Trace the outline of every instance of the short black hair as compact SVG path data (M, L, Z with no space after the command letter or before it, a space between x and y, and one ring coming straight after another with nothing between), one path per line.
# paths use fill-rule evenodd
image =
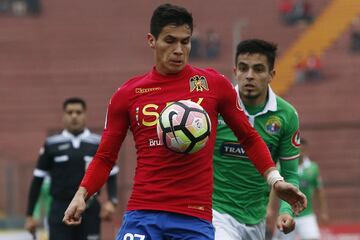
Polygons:
M151 19L150 28L150 33L157 39L160 33L165 26L170 25L180 26L185 25L185 24L189 26L191 30L191 34L193 31L193 18L191 13L189 12L183 7L178 6L167 3L168 4L163 4L157 7L154 11Z
M86 110L86 103L82 98L76 97L70 97L72 98L67 98L63 103L63 110L65 110L67 106L67 105L72 104L81 104L84 110Z
M275 63L276 53L277 49L277 45L273 43L269 42L259 39L250 39L242 41L237 45L237 48L235 58L235 65L237 65L238 56L242 54L262 54L266 56L268 62L269 68L269 70L273 70Z

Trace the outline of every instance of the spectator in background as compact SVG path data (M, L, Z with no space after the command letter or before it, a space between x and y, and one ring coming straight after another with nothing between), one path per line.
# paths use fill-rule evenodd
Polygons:
M305 79L308 81L318 80L322 78L322 67L321 60L319 56L312 52L309 55L306 59L305 72Z
M89 131L86 127L86 105L85 101L79 98L69 98L64 101L63 106L63 119L65 129L59 134L47 138L45 144L41 149L37 165L34 171L34 175L29 193L29 197L25 227L30 233L35 234L37 223L33 216L35 205L39 197L42 184L46 176L51 176L50 193L52 198L49 215L49 240L100 240L100 214L103 219L110 219L114 211L117 200L117 195L116 176L118 168L114 167L107 181L109 200L103 204L100 213L100 205L96 196L89 200L83 218L83 223L73 228L62 223L64 212L75 193L88 166L96 152L100 141L100 136Z
M27 6L27 11L29 15L31 15L36 16L40 14L42 9L41 2L40 0L26 0Z
M202 56L202 43L199 32L195 29L194 29L191 41L191 49L189 57L193 60L196 60L201 58Z
M307 24L309 24L313 21L312 8L311 3L307 0L297 0L294 5L293 12L295 23L304 22Z
M314 162L311 161L307 155L307 144L306 140L302 138L301 141L302 146L301 149L301 153L298 170L299 175L300 189L306 196L308 200L308 207L295 218L295 223L296 223L294 231L286 235L278 231L277 231L273 240L293 240L297 239L296 236L300 237L303 240L320 240L320 233L316 217L314 212L313 205L314 202L317 201L319 205L319 218L322 223L327 223L329 219L328 216L326 200L318 165Z
M212 29L208 29L206 33L205 46L205 54L207 59L210 60L215 59L219 56L220 50L220 39L218 33L216 32Z
M291 0L282 0L279 5L278 8L278 9L282 23L286 25L292 25L293 23L293 7L294 9L293 1Z
M304 60L307 60L303 58L301 54L296 54L295 59L296 57L295 68L295 81L298 83L300 83L305 81L305 77L306 61Z
M350 35L350 51L352 52L359 53L360 51L360 16L357 16L353 21L352 25L351 26Z
M296 0L295 2L292 0L283 0L278 4L278 9L282 22L286 25L292 26L293 25L304 22L304 23L309 24L313 21L312 7L310 2L307 0Z

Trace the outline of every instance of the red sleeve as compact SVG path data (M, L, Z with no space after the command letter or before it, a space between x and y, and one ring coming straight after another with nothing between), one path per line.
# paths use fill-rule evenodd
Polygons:
M271 167L275 166L274 162L271 157L271 155L264 141L257 132L250 124L244 112L240 106L237 93L232 85L229 80L225 79L218 82L226 82L220 88L220 86L216 89L221 89L220 94L219 104L218 108L220 113L223 117L228 126L232 129L234 133L243 147L250 160L252 161L258 171L263 175L265 171Z
M125 97L125 92L120 89L113 96L108 106L105 123L105 127L102 135L100 144L96 153L88 168L80 185L85 188L90 196L99 191L108 178L110 172L116 161L120 147L127 133L127 130L129 126L129 119L127 109L127 101L128 97Z

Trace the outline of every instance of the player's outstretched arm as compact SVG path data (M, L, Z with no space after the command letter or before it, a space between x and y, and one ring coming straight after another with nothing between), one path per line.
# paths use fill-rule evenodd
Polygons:
M307 204L307 200L305 195L296 187L291 184L284 181L278 180L280 181L276 181L273 185L273 189L277 196L281 199L289 203L290 204L295 215L297 215L306 208Z
M87 190L83 187L79 187L78 191L76 193L73 198L64 214L63 222L68 225L79 225L81 222L81 216L84 211L85 211L86 207L86 203L85 201L88 195L88 194Z

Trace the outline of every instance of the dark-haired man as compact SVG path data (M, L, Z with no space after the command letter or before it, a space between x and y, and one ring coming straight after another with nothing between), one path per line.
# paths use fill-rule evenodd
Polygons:
M298 183L297 171L299 152L299 124L297 112L290 104L274 93L269 85L275 74L274 68L277 46L271 43L258 39L251 39L240 42L237 47L234 71L237 82L236 89L240 97L240 104L248 118L249 122L257 131L266 143L274 161L280 163L280 171L285 180L297 187ZM237 138L221 116L219 115L216 142L214 152L214 163L213 222L215 227L217 240L247 240L254 239L265 240L265 224L266 210L269 197L270 188L264 179L254 166L250 155L245 152L242 144L238 142ZM279 222L279 228L286 233L294 229L291 207L283 201L280 211Z
M39 157L30 189L25 228L34 235L37 223L32 216L36 202L39 197L41 186L45 177L49 175L51 179L50 188L50 194L52 198L48 220L49 222L49 240L96 240L100 239L100 214L104 219L109 219L115 210L115 204L117 200L117 195L116 176L118 168L114 167L108 180L108 190L109 200L104 203L100 213L100 205L96 196L88 202L84 216L83 223L78 226L67 226L62 222L63 214L75 193L88 166L96 152L100 140L100 136L89 131L86 127L86 104L84 100L80 98L67 98L63 104L63 116L64 130L59 134L48 137L40 151Z

